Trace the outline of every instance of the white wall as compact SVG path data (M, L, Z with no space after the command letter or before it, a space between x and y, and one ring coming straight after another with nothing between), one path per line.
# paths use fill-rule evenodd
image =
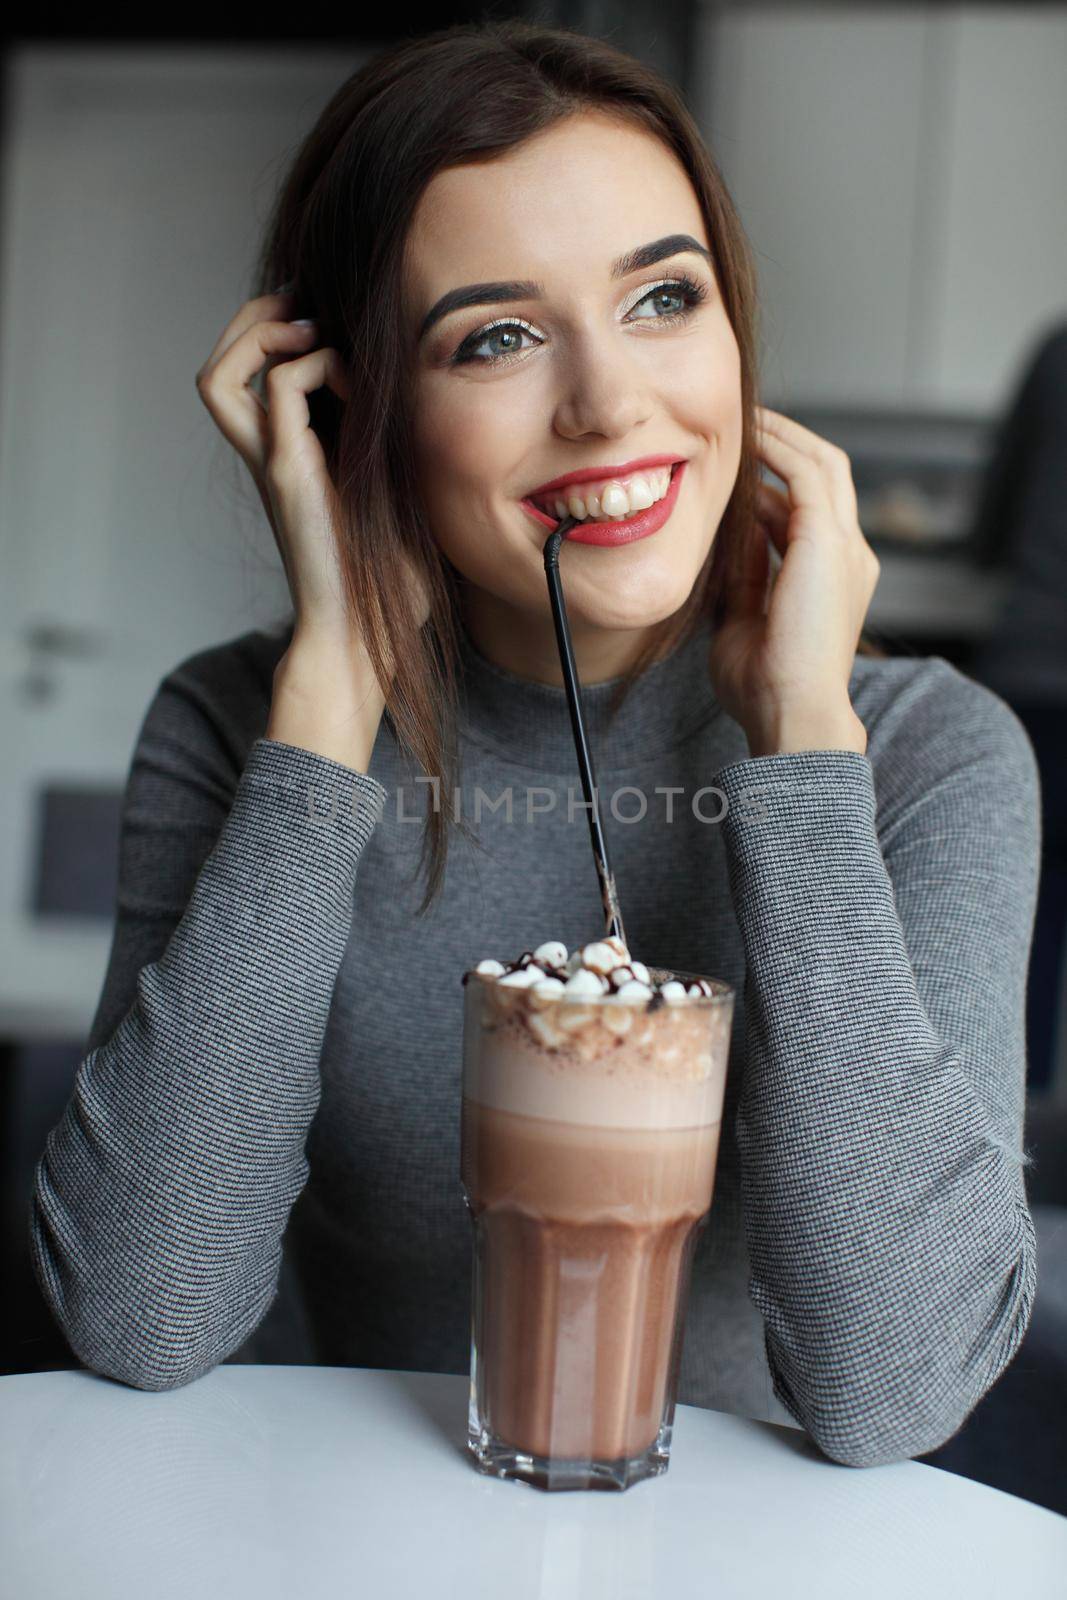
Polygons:
M75 1031L88 1020L101 981L109 932L104 926L45 928L28 914L38 792L46 782L121 785L142 715L161 676L189 653L275 619L288 598L269 528L247 470L211 420L196 392L195 375L250 289L254 257L280 173L327 98L363 57L318 49L131 47L54 48L34 45L10 51L6 88L0 262L0 741L6 764L0 787L0 1022L26 1031ZM58 645L34 649L34 630L45 626Z
M755 3L723 10L708 4L703 17L700 48L707 67L693 105L756 250L764 301L764 382L768 403L852 404L997 414L1028 348L1051 321L1067 317L1067 12L1063 6L766 6Z

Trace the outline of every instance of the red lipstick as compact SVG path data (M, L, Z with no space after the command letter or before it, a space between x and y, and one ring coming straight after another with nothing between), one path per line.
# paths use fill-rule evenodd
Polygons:
M652 506L623 520L595 520L578 523L567 536L567 543L583 543L602 546L620 546L648 536L664 525L672 512L680 490L681 479L687 464L686 460L673 457L645 458L640 465L646 467L676 463L673 470L667 494ZM541 494L575 481L588 481L595 478L624 474L617 470L607 472L598 469L580 474L572 474L550 486L532 492ZM545 513L527 497L519 503L537 522L551 531L558 527L560 520ZM637 465L632 464L625 470L631 472L638 470Z
M591 467L577 470L563 475L529 491L528 498L538 495L549 494L569 487L575 484L603 479L620 478L643 470L672 465L687 458L668 453L662 453L636 459L624 464Z

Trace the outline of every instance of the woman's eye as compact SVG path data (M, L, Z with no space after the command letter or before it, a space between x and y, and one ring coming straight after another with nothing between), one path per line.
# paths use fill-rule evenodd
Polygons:
M655 320L673 323L687 319L694 310L708 299L709 291L703 284L686 275L678 279L656 285L640 299L634 311L647 302L655 304L667 300L680 301L683 308L650 318L641 318L637 320Z
M451 360L451 364L466 364L495 365L512 359L523 352L520 340L523 334L533 337L532 331L523 324L513 321L502 323L469 336L459 347ZM708 291L703 285L688 277L656 285L639 300L631 315L646 303L662 306L664 301L681 302L681 309L654 310L651 316L636 319L675 324L688 318L692 311L707 299ZM476 354L480 348L497 340L505 347L494 354L483 356Z
M523 326L512 321L473 335L461 345L452 359L454 363L469 362L480 364L493 364L498 361L507 359L520 351L519 337L530 332ZM495 341L505 341L509 341L500 354L492 355L487 358L477 356L475 352L482 346Z

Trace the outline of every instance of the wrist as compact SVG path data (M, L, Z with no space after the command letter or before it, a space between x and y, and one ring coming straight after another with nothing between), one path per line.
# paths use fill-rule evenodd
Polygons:
M780 707L765 713L754 723L744 725L751 757L819 750L849 750L859 754L867 754L867 730L849 703L812 710L811 706L790 708Z
M387 701L362 647L327 649L294 641L275 667L271 705L265 736L319 754L366 773Z

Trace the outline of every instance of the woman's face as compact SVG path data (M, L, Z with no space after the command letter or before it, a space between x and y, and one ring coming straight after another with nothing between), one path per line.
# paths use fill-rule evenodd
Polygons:
M416 343L413 420L417 475L431 529L441 550L475 588L471 596L500 622L527 630L551 619L542 552L551 528L524 508L522 500L542 485L577 469L614 467L660 453L686 460L673 511L658 531L616 547L564 540L559 559L571 627L586 638L598 630L642 630L675 613L687 598L708 553L738 474L742 432L740 354L708 258L694 249L682 249L616 277L612 265L637 248L672 235L688 235L707 251L709 242L697 198L683 167L658 138L591 112L560 123L499 159L443 171L426 187L409 233L404 283L405 312L416 335L443 295L471 285L495 285L473 304L445 311ZM512 279L543 290L514 298L501 290ZM684 276L707 293L698 305L676 281Z

